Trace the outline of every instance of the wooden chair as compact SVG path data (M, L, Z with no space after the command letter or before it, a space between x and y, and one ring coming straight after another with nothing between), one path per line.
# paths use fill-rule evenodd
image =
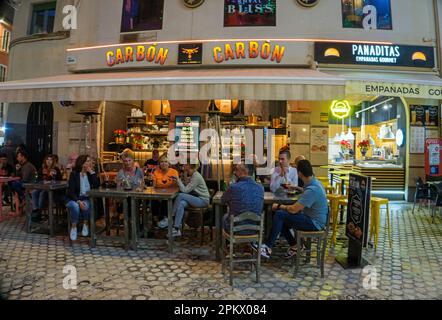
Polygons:
M317 264L320 269L322 279L324 276L324 271L325 255L327 247L327 240L329 229L330 221L329 217L330 213L330 209L327 214L326 221L326 225L324 229L319 231L308 231L296 230L297 246L297 254L293 258L295 264L294 273L294 277L296 277L299 269L300 261L302 258L306 258L306 263L310 262L311 255L312 249L311 250L312 240L317 240L316 245L317 257L316 255ZM304 238L306 241L306 249L301 253L301 245ZM305 255L302 254L305 253Z
M251 212L245 212L235 217L231 216L229 232L226 232L223 227L222 238L222 273L224 274L228 260L229 264L229 273L230 271L229 281L230 285L233 285L233 269L235 263L250 262L251 266L255 265L257 283L260 283L261 249L263 235L264 213L259 216L255 213ZM235 244L249 244L257 242L258 244L258 253L252 251L252 257L248 258L234 253L234 248ZM226 247L226 241L229 241L228 251ZM249 235L244 235L245 232Z

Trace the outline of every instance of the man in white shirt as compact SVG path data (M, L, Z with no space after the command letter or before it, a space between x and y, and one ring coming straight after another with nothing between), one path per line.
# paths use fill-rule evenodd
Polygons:
M287 188L293 189L294 187L298 186L298 176L297 169L290 166L291 155L289 150L284 150L279 153L279 163L278 167L274 168L271 177L270 189L274 193L283 189L282 184L287 184Z

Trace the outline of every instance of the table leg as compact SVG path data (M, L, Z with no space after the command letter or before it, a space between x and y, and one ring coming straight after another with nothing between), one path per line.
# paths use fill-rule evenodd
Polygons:
M53 235L54 237L54 224L53 205L53 192L52 190L48 190L49 208L48 207L49 221L49 228L51 238Z
M103 208L105 217L106 231L106 235L109 236L110 236L110 217L111 211L110 213L110 208L109 201L111 200L104 198L102 198ZM106 206L106 201L108 204L108 206Z
M344 210L342 206L341 205L340 212L340 219L339 223L340 225L344 224ZM345 181L341 180L341 195L345 195L344 194Z
M265 204L264 207L265 213L264 211L265 217L265 236L264 241L269 238L271 231L273 219L273 213L270 205Z
M136 207L136 199L132 197L130 198L131 204L131 212L132 232L132 248L133 250L137 250L137 235L138 215L138 211Z
M31 214L32 210L31 199L31 193L26 191L25 193L26 209L25 207L26 217L26 230L29 234L31 231ZM12 207L12 202L11 205Z
M123 205L124 221L124 225L125 243L125 249L128 250L129 248L129 226L128 207L128 201L126 197L123 201Z
M221 208L220 204L216 204L215 207L215 230L216 234L215 239L215 250L216 260L219 261L221 257L220 254L221 234L221 225L220 221L221 219L220 214Z
M0 183L0 223L3 219L3 183Z
M144 239L147 239L148 235L148 231L151 227L149 224L148 217L148 213L147 206L148 202L147 200L143 200L142 204L143 208L143 231Z
M173 253L173 243L172 230L173 222L174 224L172 217L172 199L168 199L167 201L168 215L168 223L169 221L168 230L168 236L169 252L172 253Z
M91 207L90 214L90 237L91 237L90 241L90 245L91 247L95 247L96 246L96 242L95 223L95 208L94 204L95 200L93 197L90 197L90 203Z

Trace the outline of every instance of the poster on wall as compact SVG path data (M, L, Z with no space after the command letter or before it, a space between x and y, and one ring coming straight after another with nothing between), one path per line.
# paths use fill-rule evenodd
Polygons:
M442 175L442 164L441 160L442 156L442 139L426 139L425 144L425 170L427 176L438 177Z
M344 28L357 28L369 30L373 29L392 30L392 22L391 5L390 0L341 0L342 8L342 20Z
M410 129L411 138L410 147L410 153L415 154L420 154L424 153L425 133L425 128L423 127L413 127L413 125Z
M411 118L410 125L413 126L427 126L425 127L432 126L437 127L439 124L439 115L438 106L418 105L410 105L410 110Z
M195 153L199 152L199 139L201 116L175 116L175 151L186 153Z
M154 30L161 30L162 28L163 14L164 0L123 0L123 5L121 25L121 33Z
M310 138L311 138L310 145L310 149L311 153L328 153L328 128L322 127L318 127L316 128L312 128Z
M276 26L276 0L224 0L224 27L256 26Z

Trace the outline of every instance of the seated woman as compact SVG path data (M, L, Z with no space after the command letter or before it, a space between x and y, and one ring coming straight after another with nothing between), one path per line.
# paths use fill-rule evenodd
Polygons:
M144 181L144 172L140 167L136 166L132 155L128 153L122 154L123 167L124 168L120 169L117 175L117 184L121 186L125 187L124 184L127 183L127 187L134 189L140 186Z
M178 171L170 167L170 165L167 156L162 156L159 160L159 168L154 171L152 175L153 177L153 187L165 189L166 188L177 187L177 182L170 177L179 177ZM167 202L163 201L151 201L153 215L158 215L160 220L157 225L158 227L163 229L168 227L167 210Z
M90 215L90 201L87 193L92 189L98 188L100 185L100 181L92 167L91 158L87 155L82 155L77 158L75 166L69 178L67 193L66 193L68 200L66 206L70 213L72 226L70 232L70 237L74 242L77 238L77 225L81 218L83 221L82 236L88 236L89 232L88 226Z
M56 167L53 155L48 155L44 158L42 166L38 172L38 176L37 180L40 181L48 182L52 180L57 181L61 180L62 175L58 167ZM33 210L32 215L32 221L37 222L41 220L41 210L43 209L48 198L48 192L45 190L33 190L31 196L32 194L32 206Z
M183 221L185 210L188 206L199 208L208 206L210 202L210 194L205 181L201 174L197 170L199 165L195 164L184 164L184 171L190 179L189 184L184 185L180 178L174 177L170 177L177 182L180 192L174 203L173 213L175 217L174 228L172 234L173 237L177 237L181 236L181 226Z

